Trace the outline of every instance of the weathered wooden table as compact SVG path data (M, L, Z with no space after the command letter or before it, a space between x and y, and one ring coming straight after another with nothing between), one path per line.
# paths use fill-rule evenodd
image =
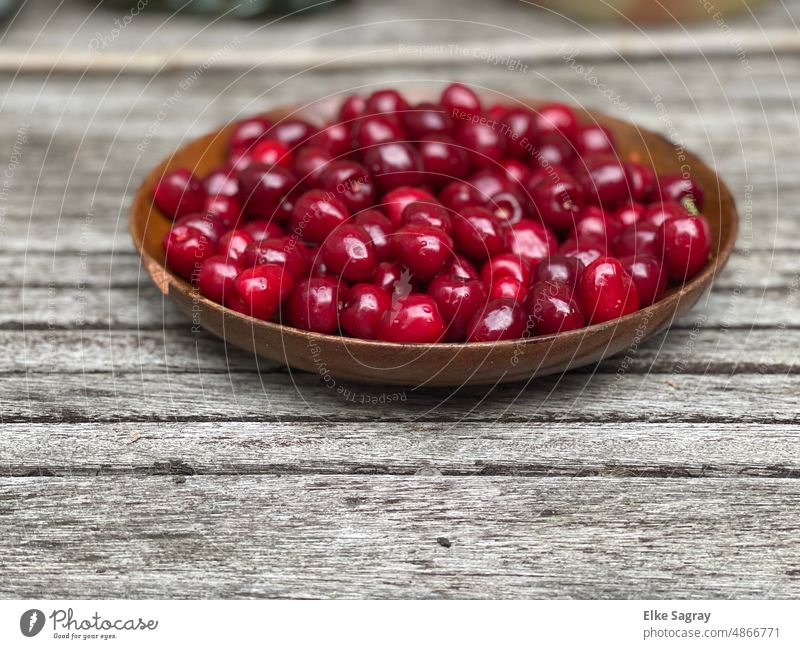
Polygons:
M1 103L0 262L0 595L10 597L795 597L800 593L800 425L798 421L800 175L798 3L776 3L748 16L642 31L611 26L582 27L524 4L417 0L402 3L350 2L272 25L114 12L74 0L50 17L51 2L26 7L5 32L0 47ZM183 141L233 117L280 103L363 87L459 79L511 93L551 97L590 105L660 130L700 153L720 170L737 196L743 221L738 249L706 300L665 334L633 350L627 368L617 358L562 376L494 389L406 390L383 403L381 386L349 386L345 397L314 376L266 364L199 332L162 299L141 270L126 229L130 196L149 166Z

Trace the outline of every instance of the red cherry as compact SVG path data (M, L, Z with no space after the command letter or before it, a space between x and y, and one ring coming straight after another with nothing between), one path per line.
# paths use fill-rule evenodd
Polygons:
M578 238L572 237L563 242L557 252L561 255L571 258L575 258L581 261L585 267L597 259L608 254L607 241L593 237Z
M524 161L512 158L506 158L500 161L500 166L507 180L509 180L516 189L525 188L531 177L531 171Z
M579 239L595 238L606 242L606 248L622 230L621 224L616 220L608 216L601 210L596 209L586 210L575 225L573 232L573 236Z
M335 228L321 245L321 252L322 258L328 270L340 276L348 282L365 282L371 279L377 266L378 260L370 235L358 225L346 223Z
M293 234L313 243L323 243L334 229L349 218L349 212L344 203L329 192L319 189L313 189L301 195L294 207L290 221L290 228Z
M222 304L234 294L234 281L243 268L235 261L221 255L215 255L206 259L200 268L197 279L197 283L201 294L212 301Z
M641 220L646 210L645 206L637 202L634 202L623 205L612 213L612 218L624 226L629 226Z
M502 121L508 111L508 108L500 104L495 104L486 109L485 114L487 118L497 121Z
M509 154L519 158L523 158L532 155L538 134L536 123L536 117L531 110L523 107L514 107L507 110L501 120L507 126L507 145Z
M266 134L272 127L272 122L264 117L259 116L255 116L243 120L239 122L233 128L229 140L229 151L242 151L247 150L266 135Z
M280 239L267 239L250 243L245 250L241 260L245 268L267 264L284 266L294 279L299 279L305 276L308 270L308 260L300 248L301 244L291 238L282 238Z
M320 175L326 167L334 158L329 152L321 148L310 146L300 149L295 157L292 169L294 174L300 182L308 186L314 187L318 186Z
M466 207L453 218L453 236L459 251L471 258L477 260L484 260L504 252L506 247L502 229L496 218L491 211L483 207Z
M368 115L353 123L351 128L352 136L352 147L359 153L363 153L372 147L382 143L392 142L404 139L405 135L402 129L397 122L383 115Z
M631 276L636 286L641 307L649 306L658 300L666 290L667 284L667 274L658 258L651 256L629 256L618 259L626 273Z
M402 142L388 142L369 148L364 155L364 163L382 190L387 191L401 186L416 185L420 184L422 180L422 164L420 156L417 150L409 144Z
M499 162L504 156L506 149L506 138L502 130L486 123L478 121L467 121L460 124L456 129L454 137L455 141L465 149L472 164L476 167L485 167Z
M184 226L194 228L202 232L210 243L215 247L226 231L226 225L212 214L198 213L186 215L177 220L173 226L173 229L179 226Z
M333 123L319 130L315 135L310 138L309 143L312 147L317 147L328 152L334 158L344 155L350 151L352 142L350 125L346 123Z
M433 298L427 295L417 294L412 294L394 300L391 308L384 313L376 332L377 339L390 342L401 343L437 343L445 336L446 325Z
M391 241L391 249L394 254L395 259L408 269L415 278L427 282L434 278L440 271L453 253L453 243L449 236L439 229L428 225L403 225L393 235Z
M204 260L213 255L214 245L201 230L187 225L175 225L167 233L164 238L163 243L167 264L180 276L189 281L194 281Z
M232 261L236 261L242 258L247 247L254 239L245 229L235 229L227 231L220 239L216 248L216 254L224 258Z
M373 278L372 283L380 288L392 294L396 292L396 287L399 287L403 274L403 270L397 262L384 261L379 263L376 268Z
M482 282L476 279L465 279L443 274L433 280L428 289L428 294L436 301L439 311L447 325L446 339L451 342L463 341L466 336L466 327L473 315L486 303L487 295Z
M268 264L246 269L237 276L233 285L239 301L237 306L245 313L259 319L268 320L275 314L281 304L290 294L294 285L292 277L282 266Z
M362 165L354 161L345 159L334 161L327 165L320 175L319 182L320 188L326 190L340 199L350 211L355 212L371 207L375 201L376 192L374 183L367 169Z
M403 114L403 123L410 138L418 140L430 135L449 135L453 129L453 119L449 111L442 107L429 102L422 102Z
M417 145L421 158L422 166L424 170L424 181L438 187L453 180L453 178L463 178L470 172L470 162L466 150L457 144L449 135L426 135Z
M496 299L491 301L473 315L467 327L467 342L492 342L502 340L522 338L527 329L526 314L519 303L509 299Z
M208 195L205 200L202 211L207 214L212 216L221 223L227 229L236 228L241 217L241 207L238 201L235 197L223 194L217 195Z
M663 260L670 279L678 281L685 281L696 275L706 265L711 249L711 237L709 225L704 216L697 216L674 217L664 221L659 228L657 235L657 249L663 252Z
M660 226L664 222L669 219L675 217L684 217L689 215L685 208L678 203L674 202L664 202L660 203L655 203L648 205L639 221L642 224L648 223L656 226Z
M352 219L353 223L363 228L369 235L373 244L378 261L384 261L390 258L390 238L391 234L394 230L391 220L377 209L369 209L361 212Z
M340 315L341 328L352 336L365 339L374 339L382 316L391 307L392 299L388 292L371 284L356 284L350 290L342 311Z
M287 302L285 310L288 323L292 326L309 331L326 334L334 333L338 329L339 291L339 283L336 279L325 277L313 277L298 282Z
M685 207L688 211L693 213L703 209L704 203L704 191L702 187L695 179L679 174L673 174L659 177L656 192L657 197L663 201L670 201L678 203Z
M154 201L160 211L169 218L176 218L202 210L205 195L205 191L200 181L188 170L184 168L178 168L164 175L155 186L153 190Z
M610 130L605 126L597 124L591 124L589 125L579 126L574 136L573 143L578 154L584 156L595 154L611 154L615 153L614 137Z
M441 105L456 119L463 119L469 116L475 115L479 115L481 111L481 104L479 99L473 91L464 85L459 83L452 83L446 87L442 93L440 100Z
M290 118L276 123L269 131L268 136L277 140L287 146L289 150L293 150L308 143L311 137L315 134L316 130L313 126L302 120Z
M282 238L286 234L283 228L276 222L264 219L256 219L244 223L240 228L247 232L255 241L260 241L265 239Z
M625 165L614 155L596 155L584 159L582 164L575 174L576 179L582 185L587 200L607 208L614 208L630 198L628 178Z
M512 225L521 221L525 217L527 204L518 192L514 191L504 191L496 194L489 200L489 208L499 223L506 225Z
M522 303L526 301L529 286L512 277L498 277L493 280L489 286L489 300L500 299L508 299Z
M230 165L225 164L218 167L209 172L203 179L203 186L207 196L216 196L221 195L232 196L236 196L238 192L238 183L236 173Z
M539 222L529 219L524 219L508 228L505 233L507 249L515 255L526 259L534 265L556 252L558 245L557 239L551 231Z
M388 114L398 118L402 118L404 114L409 108L409 104L399 92L393 89L382 89L374 92L369 96L366 102L366 111L370 113Z
M646 204L652 200L657 181L655 173L650 167L636 162L628 162L626 165L628 178L630 183L631 200Z
M425 225L437 228L449 235L452 231L452 223L447 210L438 202L416 201L408 204L404 209L401 217L403 225Z
M572 291L576 290L578 279L586 267L579 257L570 257L560 254L556 254L540 262L537 266L535 272L535 281L540 282L555 282L564 284Z
M457 180L446 185L439 195L439 199L442 204L453 212L459 212L465 208L472 207L485 206L486 202L485 197L476 188L463 181Z
M575 153L573 148L569 141L558 132L547 132L539 135L539 142L536 152L536 159L539 166L548 167L558 165L568 165L574 157Z
M624 316L635 311L639 308L639 299L635 283L625 271L617 259L608 257L600 257L587 266L579 281L578 290L580 304L585 315L590 324L596 324Z
M538 335L549 335L585 327L585 319L582 311L578 303L573 297L571 288L567 284L551 281L540 281L532 286L529 299L530 305L529 313L534 332Z
M511 253L504 253L493 257L486 262L481 269L480 276L485 285L490 286L494 280L503 277L510 277L515 279L527 287L531 283L532 274L530 262L526 259Z
M277 165L252 164L238 173L239 190L239 199L245 210L251 217L269 219L273 217L282 218L282 212L278 209L281 202L297 184L296 178L289 170Z
M566 168L559 165L551 167L550 172L545 175L537 174L532 177L528 184L528 189L532 204L542 219L548 226L557 230L566 230L573 227L580 217L584 200L584 192L582 187L569 172Z
M656 238L658 227L651 223L636 223L624 229L612 242L613 251L616 257L648 255L660 257L661 252L658 248Z
M259 163L269 165L280 164L286 167L291 167L293 160L293 156L289 148L280 141L272 139L264 139L256 143L249 155L252 163Z
M353 121L362 116L366 109L366 99L357 95L349 95L343 102L340 108L338 117L340 122L348 123Z
M394 189L386 193L383 198L381 206L387 213L394 227L399 227L402 221L402 214L407 205L415 201L430 202L436 202L436 198L429 192L418 187L402 186Z
M475 188L482 196L484 201L488 203L490 198L501 192L511 191L515 191L515 185L509 181L502 170L485 168L479 170L468 178L467 182Z
M549 103L540 107L535 113L535 119L537 130L540 135L558 134L570 140L574 139L579 127L577 118L574 112L570 107L563 104L555 103Z

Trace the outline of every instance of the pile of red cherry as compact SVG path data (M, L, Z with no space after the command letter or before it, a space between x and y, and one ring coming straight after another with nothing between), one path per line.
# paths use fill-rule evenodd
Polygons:
M552 102L535 110L522 106L483 106L475 93L462 84L452 84L443 90L439 102L410 105L399 92L389 89L345 98L336 121L320 127L289 117L275 124L263 117L248 118L231 128L227 162L200 179L182 167L164 175L153 191L157 208L176 221L163 241L168 265L208 298L244 314L326 334L338 332L365 339L410 343L493 341L556 333L617 318L657 301L669 283L687 281L704 267L710 252L709 224L701 214L704 190L690 177L679 174L659 177L639 160L619 158L611 132L600 124L580 124L572 108Z

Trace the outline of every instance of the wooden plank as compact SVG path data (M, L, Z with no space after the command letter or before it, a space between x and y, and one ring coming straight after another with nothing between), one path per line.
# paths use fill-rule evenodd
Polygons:
M243 476L113 477L101 478L8 478L0 480L0 507L6 526L0 596L23 598L239 598L243 597L572 598L796 598L800 592L796 510L800 480L752 479L472 478L423 476L289 477Z
M613 374L570 373L523 383L505 384L493 389L479 386L456 389L419 389L334 382L324 385L315 374L294 372L261 374L247 373L181 373L173 376L168 372L58 374L0 375L0 403L4 423L22 422L63 423L131 421L210 421L227 420L337 422L373 421L390 422L444 421L449 422L481 422L490 426L501 420L532 426L541 422L607 421L626 422L716 422L797 423L800 386L797 376L779 374L696 375L683 373L679 366L670 374L633 374L621 369Z
M0 476L189 475L339 475L370 474L413 475L421 473L466 476L485 475L662 478L695 477L800 477L800 425L648 423L632 422L621 429L615 422L539 423L534 431L519 423L416 422L412 425L361 420L347 423L232 421L228 422L35 424L29 423L4 424L0 456Z

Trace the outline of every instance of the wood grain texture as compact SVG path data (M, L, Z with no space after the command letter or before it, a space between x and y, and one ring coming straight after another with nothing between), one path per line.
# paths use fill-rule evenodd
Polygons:
M522 478L271 476L119 476L52 479L0 478L0 511L17 522L5 537L0 595L22 597L137 597L232 598L255 597L459 597L694 598L797 597L800 587L796 519L790 514L800 496L800 481L781 479L704 479Z

